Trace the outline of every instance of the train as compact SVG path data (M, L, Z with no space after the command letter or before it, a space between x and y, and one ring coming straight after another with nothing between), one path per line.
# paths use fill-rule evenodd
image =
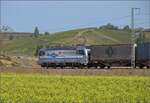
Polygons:
M38 64L42 66L40 67L47 67L45 68L52 67L59 67L63 68L66 67L70 67L75 68L73 67L84 68L93 68L91 67L98 68L109 68L107 69L114 67L130 67L132 66L133 56L134 54L134 60L135 68L143 68L145 67L149 69L150 67L150 42L143 42L145 43L135 44L122 44L102 45L93 45L87 46L83 45L69 46L55 46L47 48L42 48L39 50L38 57ZM134 53L133 51L134 49Z

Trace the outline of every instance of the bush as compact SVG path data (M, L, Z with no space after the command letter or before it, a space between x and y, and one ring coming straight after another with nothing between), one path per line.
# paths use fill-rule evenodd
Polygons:
M118 27L113 25L110 23L108 23L108 24L100 27L100 29L109 29L114 30L118 30Z

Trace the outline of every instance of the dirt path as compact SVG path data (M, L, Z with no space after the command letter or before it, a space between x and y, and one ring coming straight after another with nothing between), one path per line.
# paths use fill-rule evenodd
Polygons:
M92 29L87 29L89 30L85 30L78 32L78 33L72 40L72 41L76 41L78 43L82 44L86 44L87 42L87 37L86 39L85 35L82 35L85 33L91 30Z
M117 43L120 43L120 41L114 38L107 36L103 34L98 35L99 37L110 40ZM91 31L94 33L98 34L100 33L94 30Z
M99 34L99 32L98 32L93 29L87 29L89 30L85 30L78 32L78 34L70 41L76 41L77 43L86 44L88 40L87 41L86 35L83 34L89 31L93 32L94 33L99 37L103 39L107 39L114 42L118 43L122 42L118 40L109 36L107 36L103 34ZM91 33L91 35L92 35L92 34Z

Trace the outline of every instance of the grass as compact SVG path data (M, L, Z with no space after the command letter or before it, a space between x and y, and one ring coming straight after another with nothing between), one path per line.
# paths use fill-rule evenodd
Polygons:
M125 43L129 41L129 37L128 36L126 36L131 34L128 32L121 31L123 32L121 32L113 30L105 30L93 29L87 28L89 29L81 29L73 30L62 32L57 33L53 35L46 35L40 36L37 38L29 36L17 38L12 40L7 40L2 43L2 45L0 45L2 51L14 54L18 54L18 53L22 54L33 55L35 52L36 47L39 45L43 45L58 44L65 44L69 45L78 44L109 44L118 43L106 38L102 38L103 35L105 35L111 38L113 37L113 38L118 40L122 42L118 42L121 43ZM123 35L125 34L126 32L126 35Z
M29 74L21 74L5 73L1 73L1 77L0 96L0 102L3 103L150 103L150 78L146 77L129 76L67 76L51 75Z
M52 35L42 35L37 38L29 36L27 36L16 38L12 40L5 40L1 43L0 44L1 51L3 51L12 54L21 54L32 55L35 53L37 45L46 45L61 44L68 45L83 44L92 45L97 44L95 45L112 44L116 44L131 43L131 32L120 30L101 29L92 28L87 28L83 29L79 29L67 31L61 32L56 33ZM148 41L150 40L149 35L146 35L146 40ZM4 36L5 35L0 34L0 38Z

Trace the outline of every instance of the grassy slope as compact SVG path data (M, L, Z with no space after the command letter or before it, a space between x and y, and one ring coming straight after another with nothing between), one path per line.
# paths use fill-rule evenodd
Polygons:
M145 32L145 35L146 41L150 41L150 32Z
M38 38L27 36L29 37L18 38L20 39L15 39L11 40L3 41L2 45L0 45L1 49L1 51L5 51L9 53L12 52L10 53L16 54L14 53L19 54L17 53L24 54L29 54L33 55L37 46L40 45L50 44L53 43L51 44L61 43L63 42L64 43L70 39L74 35L76 34L76 31L68 31L70 32L65 32L54 34L56 35L50 35L52 36L47 35L39 36ZM63 41L64 41L66 41L64 42Z
M131 76L133 77L115 76L56 76L40 75L34 74L36 75L22 74L1 74L1 83L4 84L0 86L0 102L3 103L56 103L149 103L150 97L149 90L150 92L149 82L150 84L150 79L147 77L137 77Z
M42 45L48 44L46 45L53 44L65 44L69 45L76 44L113 44L115 43L120 44L125 43L129 43L131 42L130 37L131 39L131 33L129 32L118 30L112 30L88 28L89 29L81 29L73 30L57 33L53 35L44 35L37 38L28 36L26 37L21 38L17 39L4 41L2 45L0 45L1 47L1 51L4 51L14 53L31 54L32 56L35 51L35 47L36 48L38 44L39 45L44 44Z

